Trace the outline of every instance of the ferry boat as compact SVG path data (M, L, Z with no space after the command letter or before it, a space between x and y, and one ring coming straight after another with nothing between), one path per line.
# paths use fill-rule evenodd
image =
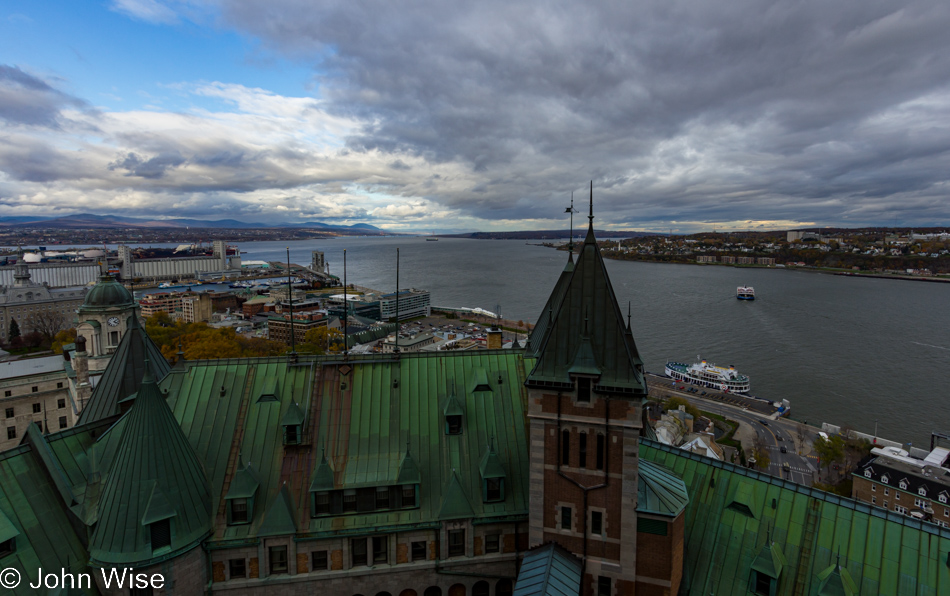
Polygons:
M429 236L431 237L426 237L426 239L425 240L430 242L439 240L439 238L435 236Z
M667 363L665 371L667 375L675 380L702 386L719 391L734 393L747 393L750 389L750 380L748 376L739 374L733 365L726 368L709 363L701 358L700 362L690 365L671 361Z
M737 293L736 297L740 300L755 300L755 293L753 287L749 286L739 286L737 289Z

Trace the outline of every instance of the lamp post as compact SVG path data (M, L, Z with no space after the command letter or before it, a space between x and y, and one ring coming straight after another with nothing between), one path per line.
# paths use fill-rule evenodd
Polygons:
M876 445L877 439L878 423L878 420L875 420L874 440L874 444Z

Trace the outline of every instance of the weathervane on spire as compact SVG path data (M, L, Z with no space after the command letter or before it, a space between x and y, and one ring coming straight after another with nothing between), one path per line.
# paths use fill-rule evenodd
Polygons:
M593 212L593 195L592 191L593 187L592 181L591 179L590 186L590 207L589 217L590 225L592 228L594 219Z
M573 252L574 247L573 240L573 215L576 211L574 208L573 201L574 203L573 190L571 196L571 202L570 207L566 208L565 211L570 214L570 238L568 246L570 252Z

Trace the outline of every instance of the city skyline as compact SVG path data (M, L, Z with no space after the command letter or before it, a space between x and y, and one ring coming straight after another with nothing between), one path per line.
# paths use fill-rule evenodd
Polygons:
M945 155L950 147L950 54L944 32L950 22L950 7L938 2L880 2L834 8L822 4L705 6L694 2L644 2L634 6L493 4L465 7L404 3L371 8L356 3L119 1L91 3L8 4L0 15L3 55L0 61L0 202L5 216L58 216L78 213L281 222L368 223L394 232L560 229L570 194L594 180L599 228L669 232L880 226L936 226L950 221Z

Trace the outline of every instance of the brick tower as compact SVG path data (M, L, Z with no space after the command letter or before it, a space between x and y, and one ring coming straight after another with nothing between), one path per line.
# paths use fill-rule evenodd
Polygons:
M638 441L642 431L642 403L647 393L642 363L628 324L624 321L593 234L592 189L588 232L574 264L571 254L528 343L526 357L534 365L527 379L530 434L530 480L531 484L530 539L531 546L554 541L574 553L584 562L582 594L635 594L637 570Z

